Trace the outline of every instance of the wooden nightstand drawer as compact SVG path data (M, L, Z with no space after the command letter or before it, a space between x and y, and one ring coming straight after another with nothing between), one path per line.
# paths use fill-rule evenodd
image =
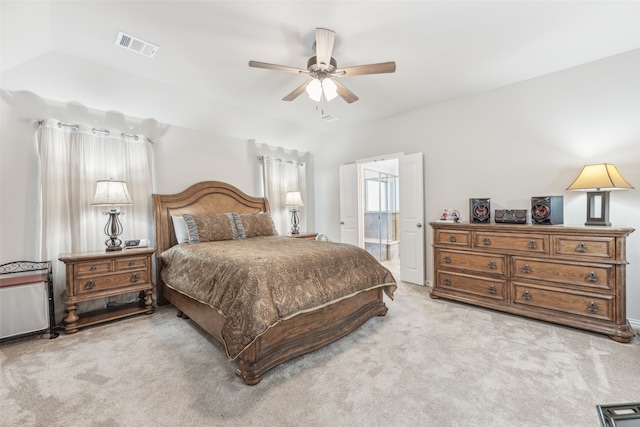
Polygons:
M555 236L553 240L554 254L564 256L591 258L615 259L615 239L610 237L584 237L580 238L560 236Z
M550 287L538 286L522 283L514 283L514 303L538 308L605 320L610 321L611 320L613 297L604 295L598 295L575 292Z
M464 269L493 274L501 275L505 275L505 256L500 255L460 252L445 250L437 250L436 258L438 263L438 267L443 269L456 268Z
M103 276L99 276L92 278L77 279L74 281L75 295L79 296L85 293L93 293L110 289L116 289L122 287L129 287L133 285L142 285L148 282L147 271L136 271L138 272L129 273L115 274Z
M116 271L120 271L136 269L145 269L147 266L147 257L136 257L134 258L125 258L116 260Z
M512 234L477 232L474 236L474 248L493 250L520 251L520 252L549 254L549 236L544 234Z
M614 280L613 273L614 275L613 265L601 264L594 265L585 263L567 263L533 259L514 257L513 262L513 270L512 277L521 279L532 280L540 280L561 283L584 288L593 288L609 290Z
M111 263L108 259L103 261L98 261L84 262L76 263L74 267L74 277L92 276L96 274L106 273L110 272L111 268Z

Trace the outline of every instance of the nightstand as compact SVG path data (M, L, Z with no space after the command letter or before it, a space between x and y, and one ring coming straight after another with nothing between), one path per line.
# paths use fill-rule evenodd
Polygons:
M319 233L311 232L301 232L298 234L287 234L286 237L298 238L302 239L315 240L318 234Z
M139 314L150 314L154 312L153 299L152 263L151 258L156 249L152 248L137 248L110 252L102 251L62 254L58 259L66 264L66 290L62 300L66 307L67 316L64 320L64 328L67 333L76 333L79 328ZM139 293L139 302L77 315L78 303L121 295L135 292Z

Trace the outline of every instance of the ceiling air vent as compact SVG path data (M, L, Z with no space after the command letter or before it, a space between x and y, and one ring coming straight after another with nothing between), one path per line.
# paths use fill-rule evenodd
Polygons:
M328 114L326 114L321 117L321 120L328 122L332 122L340 120L338 117Z
M150 43L125 33L119 31L115 44L117 45L148 57L153 57L159 48L159 47Z

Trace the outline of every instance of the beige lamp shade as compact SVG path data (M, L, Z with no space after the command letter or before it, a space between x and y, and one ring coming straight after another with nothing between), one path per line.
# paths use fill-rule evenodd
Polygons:
M614 164L596 164L584 166L580 174L566 190L598 191L603 190L630 189L635 188L623 178Z
M129 205L133 203L130 194L129 194L126 182L122 181L108 180L101 180L97 182L95 195L92 204L94 206L117 205Z
M299 192L287 192L286 194L285 205L290 207L294 207L295 208L304 206L304 205L301 198L301 193Z

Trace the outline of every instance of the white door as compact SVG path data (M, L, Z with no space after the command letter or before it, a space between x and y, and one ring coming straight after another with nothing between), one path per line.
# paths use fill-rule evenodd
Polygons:
M342 243L347 243L360 246L359 235L359 192L357 164L340 165L340 226L341 232L340 237Z
M425 285L425 234L424 213L424 189L423 166L423 153L416 153L400 157L399 173L400 189L400 198L400 275L402 281L421 285Z

